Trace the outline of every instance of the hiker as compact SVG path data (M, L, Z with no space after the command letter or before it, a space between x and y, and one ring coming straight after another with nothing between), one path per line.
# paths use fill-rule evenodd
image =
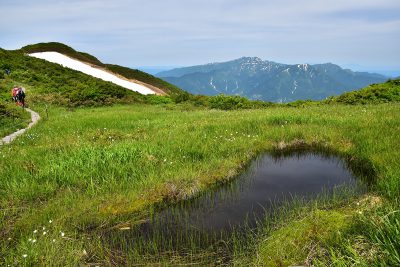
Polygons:
M21 106L24 108L25 108L25 88L21 87L14 86L12 90L12 98L16 105Z
M20 107L21 105L24 109L25 107L25 95L24 88L20 87L18 88L17 97Z

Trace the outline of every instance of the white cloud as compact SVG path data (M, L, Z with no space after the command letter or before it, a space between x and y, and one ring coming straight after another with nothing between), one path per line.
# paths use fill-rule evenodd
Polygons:
M279 0L205 0L201 1L187 0L137 0L131 1L81 0L61 1L39 0L35 1L5 0L0 3L1 12L0 23L9 26L1 30L0 47L11 48L34 42L55 40L64 42L78 49L90 52L107 61L128 65L161 65L192 64L230 59L247 55L252 55L274 60L290 62L321 61L343 61L364 64L397 64L400 60L400 52L393 55L393 51L400 46L400 14L400 2L396 0ZM377 50L376 45L380 45L380 55L374 54Z

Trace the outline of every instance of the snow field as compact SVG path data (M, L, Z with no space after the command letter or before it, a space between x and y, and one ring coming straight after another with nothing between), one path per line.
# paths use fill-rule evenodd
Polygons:
M89 65L78 60L69 57L57 52L39 52L29 54L29 56L42 59L54 63L56 63L68 68L79 71L86 74L115 84L125 88L145 95L150 94L156 94L153 90L143 85L126 80L119 77L102 69L96 68Z

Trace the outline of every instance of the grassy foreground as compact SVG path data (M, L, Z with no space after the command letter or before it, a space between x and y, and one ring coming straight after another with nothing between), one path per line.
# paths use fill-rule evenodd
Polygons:
M352 201L305 208L301 207L285 214L254 236L254 246L249 248L250 252L234 249L229 264L246 265L287 265L307 262L318 265L332 264L345 266L351 264L366 265L370 264L399 265L399 240L400 144L397 139L400 128L400 104L388 104L357 106L331 105L300 108L274 107L262 110L244 110L232 111L202 110L182 111L179 106L165 108L161 106L135 105L74 109L52 108L49 112L49 117L11 145L0 148L0 261L0 265L32 265L75 266L81 263L96 263L102 265L116 265L137 264L147 260L113 250L99 239L101 231L122 225L132 225L144 218L156 203L186 199L208 188L219 181L224 181L234 176L242 166L257 154L275 147L299 141L331 149L354 160L362 160L371 162L377 175L373 192ZM187 261L172 256L165 259L152 259L153 262L176 263ZM209 260L216 264L218 255ZM34 110L40 112L42 107L38 106Z

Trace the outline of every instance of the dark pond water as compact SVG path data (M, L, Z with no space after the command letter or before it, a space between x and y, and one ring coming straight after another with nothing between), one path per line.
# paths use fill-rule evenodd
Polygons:
M335 189L342 187L358 188L359 186L354 176L344 162L337 157L315 153L297 153L289 155L271 155L267 154L256 159L248 166L244 172L232 181L215 189L205 193L193 200L187 201L168 207L157 213L148 222L141 224L138 228L121 233L125 240L149 239L155 242L165 242L169 238L172 243L183 243L183 239L188 238L207 243L208 237L204 239L204 235L217 237L223 233L229 233L233 228L237 229L243 226L254 227L257 221L263 218L285 202L290 201L294 198L302 198L311 199L322 193L330 195Z
M158 218L171 219L173 224L179 227L188 226L209 231L218 231L246 223L254 226L255 219L260 218L284 201L287 201L295 197L310 198L322 192L329 193L335 188L346 186L356 186L356 181L352 174L341 160L332 156L326 156L308 153L289 156L278 156L264 155L255 160L246 170L230 184L221 187L213 192L209 192L195 200L164 211L158 214Z

